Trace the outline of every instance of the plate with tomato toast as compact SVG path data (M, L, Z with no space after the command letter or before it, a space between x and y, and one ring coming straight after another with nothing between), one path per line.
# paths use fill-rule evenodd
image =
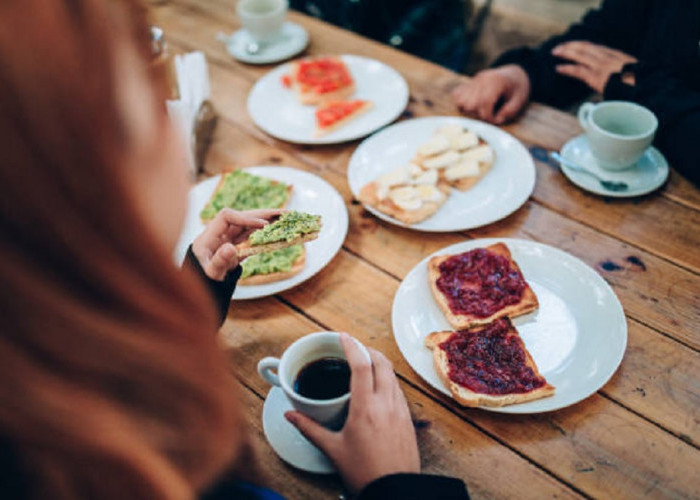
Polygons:
M255 84L248 97L248 111L256 125L273 137L290 142L304 144L329 144L340 143L363 137L392 122L400 115L408 103L409 92L407 82L397 71L385 64L373 59L352 55L320 55L305 57L277 67L259 79Z
M255 166L244 168L234 168L196 184L190 191L186 220L176 251L177 262L182 262L191 243L203 230L206 224L223 208L242 210L258 208L283 208L288 212L273 223L281 229L271 225L265 226L270 235L253 233L247 242L241 243L239 252L252 255L242 261L243 272L232 298L236 300L252 299L276 294L299 285L316 274L328 264L341 247L348 230L348 215L343 199L331 185L316 175L290 167L276 166ZM271 241L282 230L289 234L291 230L302 229L298 236L279 243ZM269 247L270 251L259 252L260 246ZM254 240L254 236L260 236L260 241Z
M528 151L518 140L498 127L473 119L446 116L418 118L399 122L384 129L364 140L355 150L348 165L348 181L353 194L371 213L388 222L411 229L429 232L448 232L465 230L489 224L506 217L515 211L526 202L534 189L536 176L534 163Z
M392 323L395 339L404 357L415 371L431 386L464 406L505 413L536 413L557 410L577 403L600 389L616 371L624 355L627 339L627 327L623 309L613 290L596 271L574 256L553 247L532 241L517 239L500 238L470 240L447 247L425 258L408 273L395 294L392 311Z

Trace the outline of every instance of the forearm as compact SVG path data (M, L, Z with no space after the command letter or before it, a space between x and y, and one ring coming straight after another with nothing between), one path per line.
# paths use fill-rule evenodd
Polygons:
M558 73L555 68L566 61L553 55L551 50L560 44L571 41L586 41L616 49L632 55L636 54L646 20L645 15L648 8L646 0L606 0L600 9L591 11L578 23L571 26L565 33L551 38L535 49L524 47L507 52L495 61L494 66L501 66L507 64L516 64L522 67L528 75L531 85L531 99L560 107L565 107L586 97L592 90L582 81Z
M604 94L606 99L627 100L643 105L653 111L659 120L659 126L654 143L665 154L671 165L695 184L700 186L700 156L696 143L700 133L700 91L693 89L687 83L664 68L638 64L626 67L623 71L634 74L635 86L623 84L620 75L613 75L607 85Z
M228 273L224 279L220 281L211 279L207 276L193 252L191 245L188 249L185 259L183 263L183 267L187 267L191 269L202 279L217 307L217 311L219 312L220 324L222 324L227 314L231 298L241 274L242 270L240 265Z

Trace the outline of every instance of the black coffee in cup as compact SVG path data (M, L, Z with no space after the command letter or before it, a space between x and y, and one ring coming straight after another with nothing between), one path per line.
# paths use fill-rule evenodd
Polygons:
M351 371L349 365L345 359L334 357L326 357L318 359L306 364L298 373L294 382L294 391L303 396L311 399L322 400L334 399L343 395L349 392Z

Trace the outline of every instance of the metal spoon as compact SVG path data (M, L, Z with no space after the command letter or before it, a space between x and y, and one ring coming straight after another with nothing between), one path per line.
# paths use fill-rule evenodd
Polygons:
M628 184L624 182L618 182L604 179L595 173L571 161L564 158L553 150L550 155L553 159L557 161L560 165L572 170L584 173L598 180L603 188L615 192L624 191L629 188Z

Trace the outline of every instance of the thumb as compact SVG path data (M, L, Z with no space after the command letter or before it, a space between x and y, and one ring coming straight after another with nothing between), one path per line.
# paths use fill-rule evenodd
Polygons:
M208 277L215 280L223 280L228 272L238 264L238 255L234 245L230 243L226 243L219 248L212 257L204 268L204 270Z
M501 107L495 117L495 122L498 124L502 124L512 119L519 114L526 103L526 98L516 93L509 98Z
M323 451L330 456L329 450L333 445L334 440L337 439L337 433L329 430L324 427L305 415L297 411L289 411L285 413L285 418L299 430L306 438Z

